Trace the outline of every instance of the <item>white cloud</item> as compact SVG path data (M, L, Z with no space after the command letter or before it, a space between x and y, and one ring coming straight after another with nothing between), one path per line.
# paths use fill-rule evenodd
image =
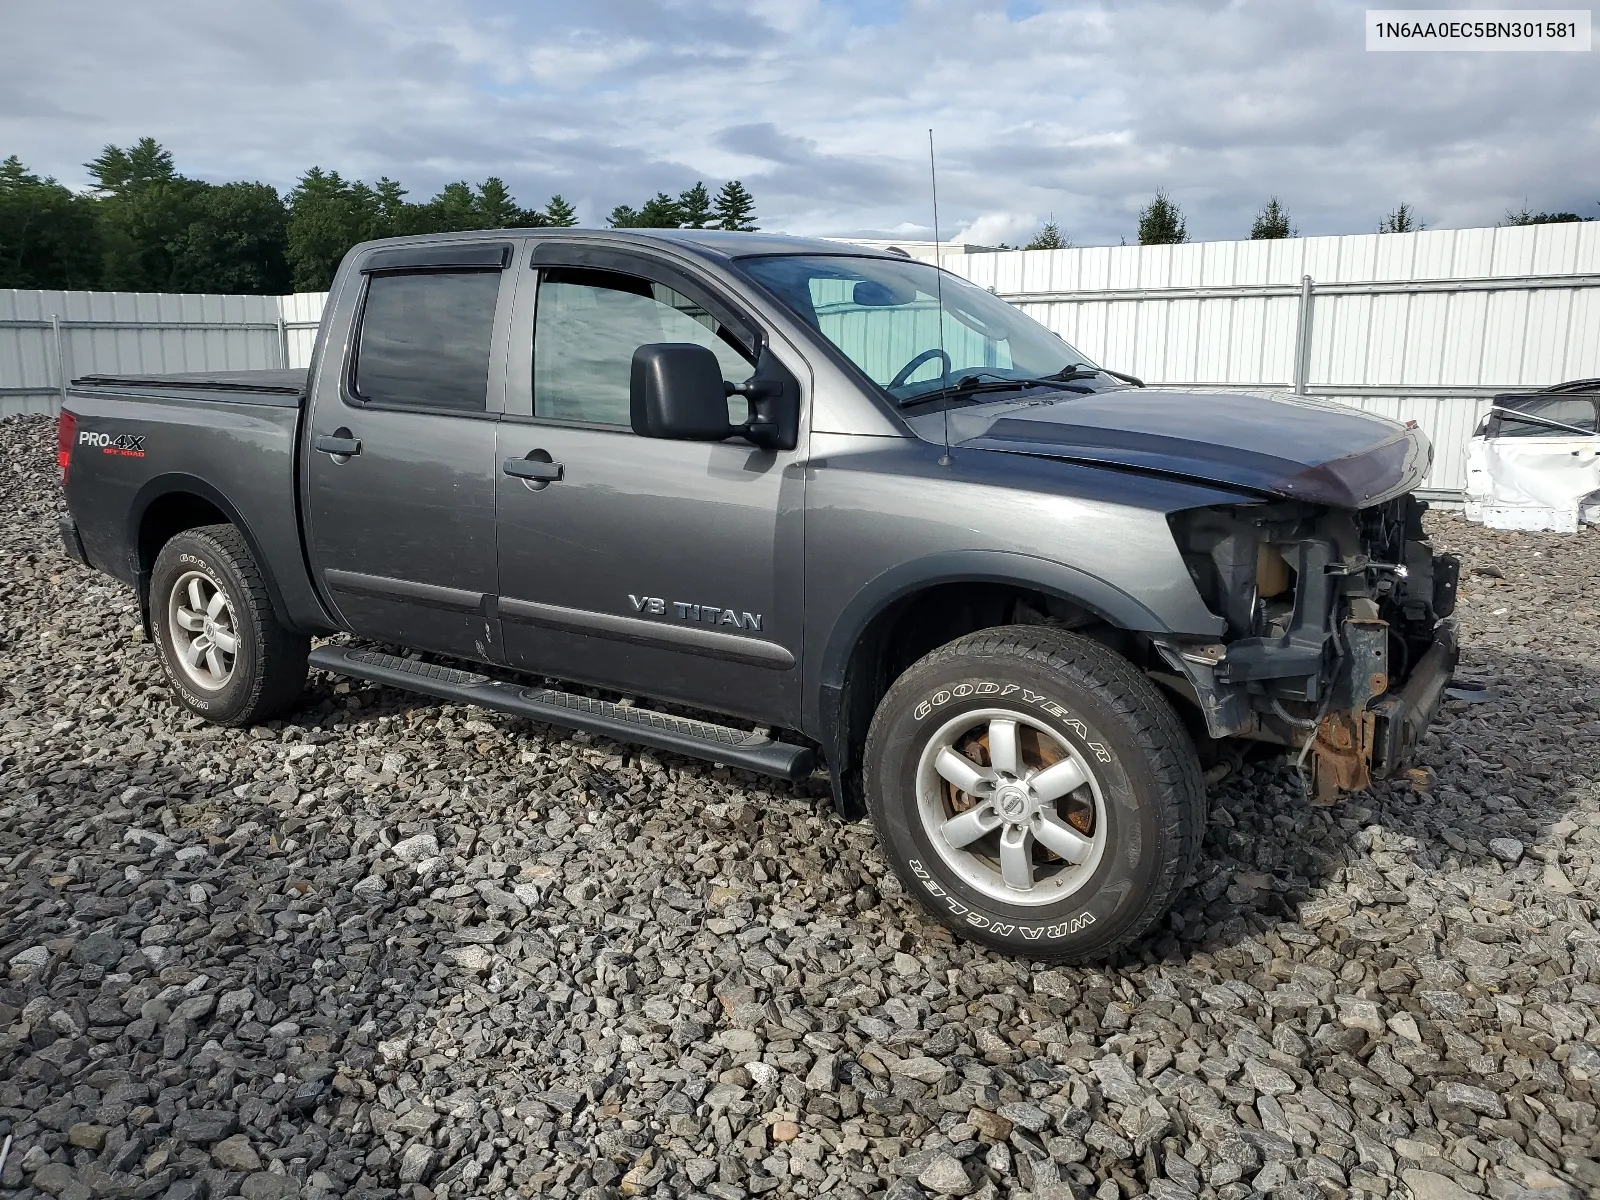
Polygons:
M952 235L952 240L969 244L994 246L1003 243L1013 245L1026 244L1038 231L1043 222L1043 218L1030 214L1020 214L1008 212L983 213Z
M1600 142L1600 77L1590 55L1366 54L1360 4L1339 0L1044 5L1035 16L1010 21L1000 0L912 0L852 7L823 0L536 0L261 0L249 6L205 0L66 0L7 9L8 69L0 75L0 151L75 183L101 145L153 135L172 148L182 169L205 178L260 178L286 188L311 163L369 179L386 173L424 196L451 179L502 175L526 204L561 190L594 222L614 204L738 175L755 193L763 226L818 233L926 227L928 127L937 129L942 224L975 242L1027 238L1047 213L1080 245L1131 235L1138 206L1162 185L1185 207L1192 236L1241 236L1268 194L1280 195L1303 233L1367 230L1404 198L1433 226L1494 223L1512 205L1600 214L1595 184L1579 168L1581 151Z
M651 50L650 44L640 39L608 39L582 33L571 35L560 41L545 42L529 47L526 56L527 72L540 83L557 90L571 90L585 87L602 75L622 70L644 58Z

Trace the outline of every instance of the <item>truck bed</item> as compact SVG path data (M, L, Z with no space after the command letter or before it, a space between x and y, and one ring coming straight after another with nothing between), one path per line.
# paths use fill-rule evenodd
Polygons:
M69 386L64 408L75 421L66 484L70 506L76 514L76 535L87 563L136 587L143 587L165 524L230 522L240 529L261 562L273 564L268 586L284 623L312 623L321 610L305 570L299 530L296 455L308 371L303 369L173 374L102 374L80 377Z

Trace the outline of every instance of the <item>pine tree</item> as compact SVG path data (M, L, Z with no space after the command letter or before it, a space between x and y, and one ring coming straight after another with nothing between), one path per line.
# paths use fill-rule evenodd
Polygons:
M725 230L748 232L756 231L758 227L754 222L754 199L740 181L733 180L724 184L717 196L714 207L717 228Z
M147 137L124 149L108 144L100 156L86 165L96 182L96 215L102 251L101 285L111 290L146 291L171 291L184 290L176 264L185 233L197 218L196 208L209 186L177 174L171 154L152 138Z
M641 227L642 223L641 214L631 206L624 204L616 205L606 219L608 224L611 228L634 228Z
M383 222L391 229L397 229L402 225L404 210L409 207L404 199L407 192L398 182L383 175L373 189L377 208Z
M1382 233L1405 233L1425 230L1427 226L1417 220L1414 207L1403 201L1395 211L1386 215L1380 223L1377 232Z
M658 192L655 197L646 202L639 212L640 223L639 227L650 228L678 228L681 224L681 211L677 200L663 192Z
M523 211L517 206L504 182L498 177L491 176L478 186L473 206L476 211L483 219L485 228L506 228L516 226Z
M1042 224L1038 234L1023 248L1029 250L1049 250L1069 248L1071 243L1061 235L1057 224L1051 219Z
M29 173L18 157L12 153L0 166L0 190L13 189L29 186L39 186L43 181L37 176Z
M441 232L459 231L486 228L487 224L478 206L476 198L470 185L464 181L457 181L448 184L427 204L432 222L432 229Z
M680 193L678 201L681 228L703 229L708 227L713 217L711 199L703 182L697 182L694 186Z
M84 165L95 179L101 194L120 194L151 183L176 179L172 155L152 138L146 137L125 149L108 144L97 158Z
M1159 189L1150 205L1141 211L1139 217L1138 236L1140 245L1156 245L1185 243L1188 239L1185 222L1180 209L1170 198L1164 189Z
M347 183L337 172L311 167L289 194L289 217L287 225L288 257L294 289L304 291L326 291L345 252L361 241L397 233L421 232L424 227L418 218L426 206L404 204L400 186L385 178L376 190L363 183Z
M1257 216L1252 226L1250 236L1251 240L1264 240L1290 238L1297 236L1297 231L1291 228L1289 215L1276 196L1272 196Z
M548 225L561 228L575 227L578 223L575 208L557 194L552 196L546 206L544 212Z

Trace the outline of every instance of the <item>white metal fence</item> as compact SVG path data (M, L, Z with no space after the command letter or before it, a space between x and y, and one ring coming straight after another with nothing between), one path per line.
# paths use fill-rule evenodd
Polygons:
M196 295L0 290L0 415L55 412L66 381L86 375L113 373L172 373L213 370L240 370L306 365L325 297L321 293L284 296Z
M952 255L943 264L1023 307L1096 361L1156 383L1197 388L1289 389L1416 422L1432 437L1437 451L1428 490L1447 497L1462 492L1466 441L1495 392L1600 375L1600 222L1396 234ZM0 291L0 414L54 411L65 379L121 371L173 372L306 365L325 295L254 297Z
M1426 488L1448 498L1465 489L1465 444L1496 392L1600 375L1600 222L1411 233L965 255L945 259L945 266L1015 302L1096 361L1156 383L1197 388L1289 389L1420 424L1435 444L1435 464Z

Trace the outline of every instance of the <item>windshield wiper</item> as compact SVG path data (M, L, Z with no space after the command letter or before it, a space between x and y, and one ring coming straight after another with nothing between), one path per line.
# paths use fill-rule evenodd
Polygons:
M1084 363L1076 363L1068 366L1057 372L1043 378L1053 382L1060 382L1092 378L1102 373L1102 369L1091 367Z
M995 373L983 371L970 372L961 376L955 383L915 395L899 401L899 407L906 407L939 399L1040 387L1091 395L1094 389L1068 386L1072 381L1093 378L1099 372L1092 370L1079 373L1080 364L1076 364L1059 373L1044 377L1009 377L996 375L994 379L984 379L980 376Z

